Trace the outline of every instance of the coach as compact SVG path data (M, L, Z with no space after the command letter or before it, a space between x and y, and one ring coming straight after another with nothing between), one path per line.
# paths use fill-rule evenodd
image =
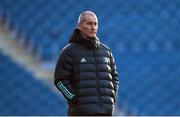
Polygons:
M54 75L54 81L55 85L63 95L66 99L68 104L68 116L77 115L96 115L111 116L113 111L117 96L118 88L119 81L115 63L111 50L106 46L100 42L96 35L98 28L98 20L96 15L91 11L86 11L81 13L78 20L77 27L74 31L70 39L69 44L64 47L57 62Z

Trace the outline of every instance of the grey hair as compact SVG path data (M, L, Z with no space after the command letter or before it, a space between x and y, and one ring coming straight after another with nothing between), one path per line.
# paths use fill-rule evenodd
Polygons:
M82 12L79 16L78 20L78 24L84 21L85 21L85 15L90 14L88 15L93 15L97 18L96 14L94 12L90 11L86 11Z

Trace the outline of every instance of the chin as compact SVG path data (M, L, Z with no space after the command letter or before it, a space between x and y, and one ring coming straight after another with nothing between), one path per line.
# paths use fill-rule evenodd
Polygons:
M89 37L93 38L97 36L96 35L92 35Z
M88 38L95 38L97 36L93 34L89 35L91 34L85 36Z

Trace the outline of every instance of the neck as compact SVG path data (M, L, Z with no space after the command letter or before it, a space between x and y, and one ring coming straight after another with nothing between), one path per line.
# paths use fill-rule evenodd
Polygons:
M83 43L87 48L92 49L94 48L98 48L99 44L99 39L96 37L90 37L84 36L81 34L79 38L78 38L80 43Z
M86 35L81 33L81 35L83 38L88 40L91 39L96 38L94 37L89 37Z

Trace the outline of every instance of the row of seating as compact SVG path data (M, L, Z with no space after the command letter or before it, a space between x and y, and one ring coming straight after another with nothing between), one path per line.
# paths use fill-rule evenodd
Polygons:
M119 101L120 105L124 108L125 108L127 114L134 115L142 115L144 116L149 115L153 116L154 115L158 116L167 115L171 116L176 115L180 115L180 110L179 106L180 102L178 97L180 96L179 90L180 78L179 80L180 70L180 65L179 61L180 57L177 52L172 52L168 53L166 52L160 53L156 52L158 53L128 53L120 54L121 56L121 61L118 67L120 72L120 76L121 82L120 82Z
M43 115L47 115L51 116L56 115L66 115L66 105L64 100L60 97L60 93L58 94L54 93L47 85L33 76L33 74L25 70L24 70L23 66L18 65L11 60L10 58L0 53L0 64L1 62L0 69L0 87L1 85L0 92L1 97L0 106L0 115L3 116L12 116L33 115L39 115L39 116Z
M127 115L180 115L179 86L180 80L178 79L180 71L179 62L180 57L178 53L179 49L180 18L179 1L175 0L169 2L169 0L164 0L154 1L156 0L141 1L141 3L137 0L115 0L111 2L105 0L101 0L93 2L91 0L81 1L82 2L67 0L66 1L56 0L51 1L45 0L32 1L26 0L20 0L16 1L12 0L0 0L0 21L8 25L10 30L14 30L18 33L17 36L21 36L20 41L22 41L26 44L28 49L37 54L44 61L51 60L56 61L61 49L65 46L76 24L79 13L85 10L91 10L95 12L99 19L99 30L98 35L102 42L103 42L111 48L115 58L118 67L120 82L119 99L117 105L118 105L117 110L121 109L125 111ZM4 72L6 68L2 68L1 70L4 79L3 82L10 78ZM14 104L6 108L10 108L9 112L14 113L13 108ZM7 72L14 75L16 72L12 69ZM45 115L51 113L50 111L46 111ZM8 62L1 66L7 66ZM11 97L16 94L12 93ZM34 111L30 110L29 114Z
M180 31L178 27L179 23L180 14L178 10L178 2L174 1L169 4L167 1L159 1L158 3L154 3L154 1L143 1L140 6L139 3L130 1L129 0L125 2L121 1L115 1L107 5L103 3L107 0L100 1L95 4L89 0L78 4L76 2L68 1L62 4L62 1L58 0L52 1L39 1L33 2L26 0L12 1L14 0L1 0L1 12L3 12L4 19L12 29L17 31L18 35L22 36L25 43L27 43L28 48L39 55L42 60L54 60L57 56L57 52L61 50L62 46L67 43L72 31L75 27L79 13L84 10L91 9L96 12L99 18L99 32L98 34L102 41L108 44L121 43L125 43L124 47L128 49L129 48L126 42L132 41L133 44L135 42L142 46L144 44L140 42L146 42L153 41L158 43L157 46L161 46L158 42L164 42L171 43L171 41L175 41L178 39L178 35ZM49 50L45 49L48 45ZM107 12L100 12L105 11Z

